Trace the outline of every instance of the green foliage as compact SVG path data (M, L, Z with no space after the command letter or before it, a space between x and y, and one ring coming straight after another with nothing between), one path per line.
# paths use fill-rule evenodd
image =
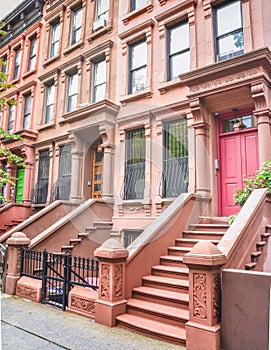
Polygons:
M257 172L258 173L250 178L245 178L243 182L247 185L242 189L238 189L234 195L234 203L242 207L245 203L249 196L255 188L256 189L263 188L267 188L271 194L271 160L265 162L261 169Z

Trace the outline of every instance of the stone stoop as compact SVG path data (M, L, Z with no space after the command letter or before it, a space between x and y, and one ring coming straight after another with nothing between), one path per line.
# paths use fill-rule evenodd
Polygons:
M189 270L183 262L183 256L192 249L195 244L201 240L210 240L213 244L217 245L230 225L225 224L225 220L218 218L215 223L208 219L202 221L200 224L190 225L187 231L183 231L182 238L175 239L175 246L168 247L168 254L160 257L160 264L152 267L151 275L142 277L142 285L133 289L132 294L132 298L128 300L127 305L126 313L116 317L117 325L123 328L148 336L180 345L186 344L186 335L185 324L189 319Z

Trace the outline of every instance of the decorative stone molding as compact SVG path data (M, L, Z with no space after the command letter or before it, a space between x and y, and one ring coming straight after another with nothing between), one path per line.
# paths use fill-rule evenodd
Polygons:
M84 287L78 286L74 286L76 287L73 287L69 294L69 297L67 311L74 313L75 313L82 316L94 318L95 316L95 300L96 300L98 296L98 292Z
M196 273L197 274L193 274L193 314L195 318L205 319L207 318L206 303L207 292L206 281L206 274L202 274Z
M41 280L37 280L23 275L17 283L16 288L16 295L22 298L28 299L37 302L41 302L42 281Z
M265 83L262 81L257 81L256 83L252 83L251 86L251 92L252 98L254 102L255 107L255 111L260 111L267 108L268 107L270 108L270 106L268 106L268 101L269 101L268 96L268 92L269 88L267 88Z

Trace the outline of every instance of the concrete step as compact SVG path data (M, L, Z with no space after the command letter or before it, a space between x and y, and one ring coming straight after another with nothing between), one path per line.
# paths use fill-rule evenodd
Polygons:
M138 333L156 338L165 341L174 343L180 345L185 344L186 338L186 334L184 328L166 324L165 323L152 320L134 315L128 314L118 315L116 319L117 320L117 324L123 328L134 331Z
M82 241L82 239L80 238L72 238L74 239L70 239L70 245L75 246L81 243Z
M268 239L271 235L271 233L267 232L263 232L262 234L261 232L261 238L263 241L267 241Z
M186 253L190 252L192 248L190 247L185 247L175 246L173 247L169 247L168 249L168 253L169 255L184 256Z
M184 328L185 324L189 319L189 311L187 310L177 308L150 302L145 301L136 299L129 299L127 305L127 312L134 315L150 319L172 325L179 326Z
M171 278L175 278L188 280L189 276L189 269L187 268L171 266L159 265L157 265L152 267L152 275L158 276L162 276Z
M149 275L151 276L144 276L142 279L142 285L147 287L154 288L164 289L164 290L180 292L188 292L189 285L189 281L180 279L164 277L160 276L155 276Z
M259 258L262 254L262 252L260 251L254 251L256 252L251 252L251 262L257 262Z
M226 232L229 227L229 225L228 224L212 223L200 223L198 224L190 224L189 226L189 230L195 230L211 232Z
M158 304L170 306L188 310L188 306L189 298L188 293L184 293L165 290L163 289L153 288L142 286L141 287L137 287L133 289L132 293L132 297L136 299L143 300L143 301L154 302Z
M254 270L255 266L256 268L257 263L255 262L252 262L245 264L245 270Z
M171 255L165 255L160 257L160 264L162 265L171 266L182 267L186 267L186 266L183 262L183 257Z
M262 251L265 246L267 242L265 241L258 241L257 243L256 241L256 246L258 251Z
M61 252L63 252L63 253L71 251L73 249L73 245L69 245L65 246L61 246Z
M200 223L215 224L228 224L229 218L230 217L217 217L213 216L215 217L204 216L200 216L199 219Z
M225 232L216 232L200 231L196 230L198 231L193 230L195 231L183 231L183 238L201 239L207 240L218 239L220 240L223 237L224 233Z
M185 247L190 247L192 248L196 243L200 241L199 239L191 238L178 238L175 240L175 244L176 246ZM220 240L218 239L213 239L209 241L215 245L217 245L218 244Z

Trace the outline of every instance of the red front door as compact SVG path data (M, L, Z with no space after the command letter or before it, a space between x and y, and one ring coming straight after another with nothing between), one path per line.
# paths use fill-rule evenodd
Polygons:
M234 195L236 189L244 187L243 178L252 176L259 169L258 146L257 130L252 127L245 127L242 129L233 129L228 132L223 132L219 134L220 157L220 169L219 173L220 181L220 214L223 216L227 216L236 213L240 210L240 207L234 205L233 195Z

